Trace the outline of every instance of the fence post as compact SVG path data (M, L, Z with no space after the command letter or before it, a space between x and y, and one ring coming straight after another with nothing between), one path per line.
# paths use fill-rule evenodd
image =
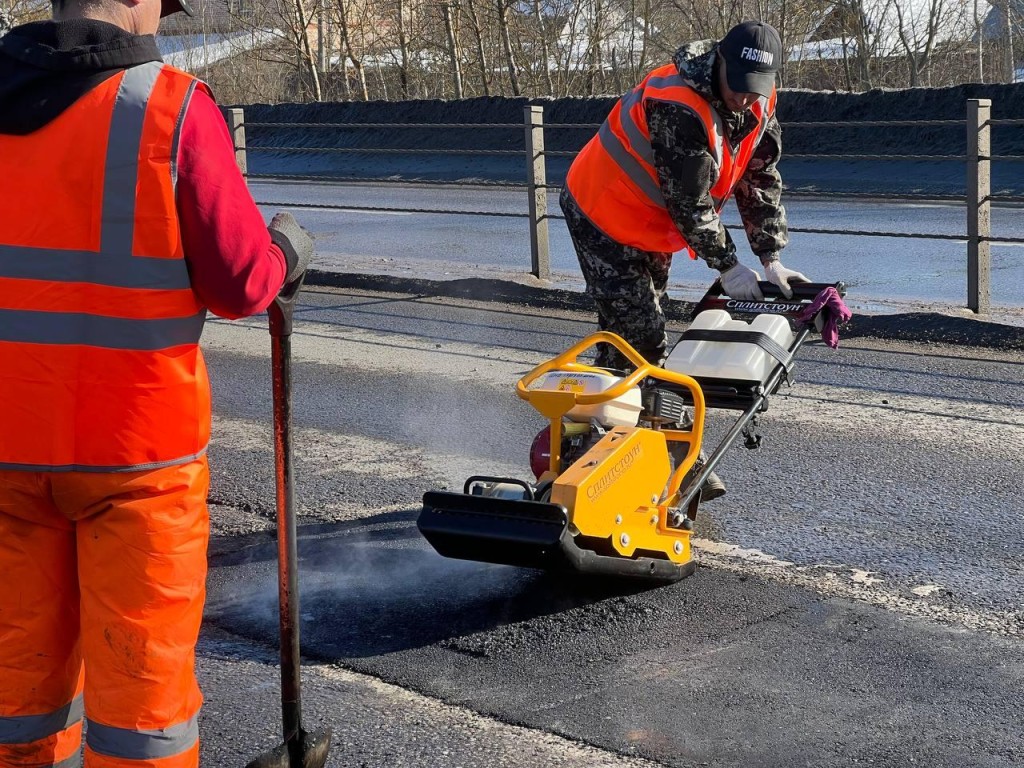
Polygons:
M991 235L990 168L991 145L990 137L991 99L974 99L967 102L967 222L968 247L967 274L968 308L980 314L990 311L991 243L988 239Z
M247 168L246 145L244 121L244 111L240 108L231 108L227 110L227 120L229 131L233 141L236 162L243 176L247 175Z
M529 105L524 109L525 125L525 143L527 155L527 172L532 268L532 274L539 279L549 280L551 275L547 204L547 195L543 121L543 106Z

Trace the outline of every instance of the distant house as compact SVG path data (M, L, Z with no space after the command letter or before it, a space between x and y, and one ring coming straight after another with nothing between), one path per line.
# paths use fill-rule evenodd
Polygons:
M158 47L165 62L174 66L195 72L244 52L269 45L280 39L281 34L269 21L256 18L252 0L194 0L195 16L189 17L183 14L175 14L163 20L157 40Z
M813 27L802 42L791 49L789 60L808 60L816 57L828 59L861 54L876 58L903 55L908 47L915 52L923 51L931 40L932 47L956 40L972 40L980 26L989 24L989 17L997 10L986 0L955 0L937 4L932 0L863 0L855 3L833 3L824 8ZM858 45L865 45L867 50L859 52Z
M854 70L866 76L869 69L876 70L881 81L869 78L872 85L906 86L907 65L912 67L910 85L925 85L964 81L960 77L970 77L965 60L977 62L975 75L1008 80L1024 59L1024 41L1018 42L1024 19L1024 0L1008 0L1013 24L1008 24L1002 0L847 0L827 5L818 15L808 35L788 48L787 62L824 72L835 61L855 62ZM902 71L902 80L892 73Z
M231 32L203 32L192 34L162 35L157 37L157 42L162 58L166 63L178 68L193 72L197 72L219 62L244 52L268 45L279 39L279 34L274 30L250 30Z
M986 40L1004 39L1008 36L1008 32L1012 32L1014 36L1019 37L1024 31L1024 0L1007 0L1007 2L991 3L984 3L990 6L983 22L982 32ZM1007 10L1009 10L1012 21L1012 26L1008 25Z

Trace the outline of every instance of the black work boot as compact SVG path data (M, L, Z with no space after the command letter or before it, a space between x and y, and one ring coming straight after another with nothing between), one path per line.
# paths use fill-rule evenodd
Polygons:
M713 500L726 494L726 486L717 473L712 471L706 479L701 489L700 498L702 502ZM673 460L672 464L673 468L686 457L687 447L684 443L670 443L669 452ZM702 449L694 466L683 483L684 488L690 476L697 474L707 461L706 453Z
M704 502L718 498L726 494L726 486L716 472L712 471L708 475L701 489L701 501ZM695 470L699 471L707 462L707 457L702 448L695 466Z
M724 483L716 473L712 471L708 476L704 484L701 489L701 501L704 502L718 498L726 494L726 487Z
M700 504L723 496L726 492L725 484L715 472L710 472L698 494L691 501L686 510L676 509L671 513L669 526L691 531ZM680 443L670 443L669 448L673 469L686 457L687 445ZM691 478L698 474L707 461L707 455L701 450L697 460L682 483L682 487L686 488Z

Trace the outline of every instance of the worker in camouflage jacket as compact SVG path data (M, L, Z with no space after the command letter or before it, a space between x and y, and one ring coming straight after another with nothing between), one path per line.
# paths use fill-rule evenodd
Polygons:
M734 195L752 251L760 260L768 279L790 297L789 280L808 280L803 274L784 268L778 258L788 239L786 216L781 200L782 181L777 166L781 153L781 130L775 115L775 76L784 54L777 31L765 24L749 22L734 27L720 42L702 41L681 46L670 63L652 71L638 86L620 99L599 131L572 163L560 201L590 295L596 300L600 328L619 334L651 362L661 364L666 354L665 318L659 302L666 289L673 252L684 250L721 273L723 286L731 298L762 301L758 272L739 263L734 243L719 214L730 195ZM624 368L625 360L612 346L601 344L596 364L613 368Z

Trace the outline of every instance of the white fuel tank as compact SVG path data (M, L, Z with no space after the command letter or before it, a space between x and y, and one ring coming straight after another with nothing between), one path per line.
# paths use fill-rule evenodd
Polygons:
M666 369L694 377L732 379L764 382L779 362L765 350L753 343L738 341L683 340L679 341L671 351L664 365ZM689 328L709 330L764 333L787 351L796 337L787 319L779 315L763 314L757 315L751 323L732 319L727 311L719 309L711 309L699 313Z
M575 406L566 416L573 421L587 423L593 419L603 426L637 426L642 408L640 388L635 385L619 397L604 403ZM603 392L621 381L621 377L595 372L578 372L552 371L540 376L529 389L538 390L571 391L584 394Z

